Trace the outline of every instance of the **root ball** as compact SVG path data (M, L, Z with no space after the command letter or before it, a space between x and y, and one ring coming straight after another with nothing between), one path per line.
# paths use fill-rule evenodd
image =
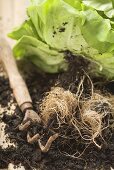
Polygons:
M63 88L59 87L53 87L51 91L47 93L46 97L44 98L41 105L40 104L41 115L44 122L47 123L51 117L55 114L58 114L59 118L61 121L67 119L69 119L75 112L77 105L77 100L75 95L68 90L64 90Z
M110 112L111 105L110 104L108 101L108 99L104 97L99 94L95 93L93 93L93 95L90 100L85 101L82 107L82 120L88 130L86 130L89 134L91 137L91 141L92 139L94 143L99 147L100 147L95 140L97 137L101 136L101 134L102 130L106 127L105 126L103 123L103 118L105 118Z

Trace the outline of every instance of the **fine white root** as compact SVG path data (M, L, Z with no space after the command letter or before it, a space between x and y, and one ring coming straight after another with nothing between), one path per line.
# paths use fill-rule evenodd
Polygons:
M76 139L77 137L77 133L87 144L94 143L97 147L101 148L101 146L97 143L96 139L99 137L102 137L102 132L106 127L105 123L104 125L103 123L103 119L110 113L111 104L109 103L107 98L102 96L102 95L93 92L93 88L92 91L91 96L87 99L81 99L79 100L78 96L74 94L69 91L59 87L54 87L51 91L47 93L43 100L41 105L40 106L41 114L44 124L47 124L53 116L54 115L56 115L56 123L58 128L54 129L53 129L56 134L56 130L60 129L60 134L63 127L67 130L64 130L63 136L67 138L69 138L67 132L69 128L72 131L70 135L71 138ZM79 89L78 90L78 94L80 94ZM83 85L83 80L82 83Z
M55 114L57 114L59 119L57 120L61 120L59 121L64 122L65 119L69 119L71 116L72 118L73 112L74 114L77 106L77 100L74 94L73 94L68 90L63 90L65 89L58 87L53 88L48 94L47 92L47 96L44 98L40 107L41 112L41 116L44 122L47 123L51 117Z
M89 110L83 114L83 121L89 125L88 128L89 129L88 132L91 132L92 139L95 144L100 148L100 146L95 142L95 138L99 136L100 134L101 136L102 126L102 116L97 113L96 111Z
M88 100L83 103L82 110L82 120L85 125L87 129L88 130L86 130L89 135L90 133L90 140L92 140L95 144L97 147L101 148L100 144L99 146L98 144L95 140L97 137L102 136L102 132L103 128L105 128L102 121L105 116L109 113L109 109L105 109L105 105L104 107L103 104L107 105L107 108L111 108L111 106L107 99L104 97L96 93L93 93L93 95L90 100Z

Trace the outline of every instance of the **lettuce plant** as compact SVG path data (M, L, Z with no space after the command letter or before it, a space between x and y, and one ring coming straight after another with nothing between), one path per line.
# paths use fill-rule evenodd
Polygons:
M35 64L39 68L45 72L54 73L58 72L62 70L67 70L68 64L64 56L64 51L68 50L77 55L81 55L89 59L93 63L97 63L96 72L105 76L110 79L114 78L114 0L31 0L30 6L27 8L27 12L28 18L21 26L13 30L8 36L14 39L18 41L17 42L13 49L14 56L19 59L25 58L29 60Z

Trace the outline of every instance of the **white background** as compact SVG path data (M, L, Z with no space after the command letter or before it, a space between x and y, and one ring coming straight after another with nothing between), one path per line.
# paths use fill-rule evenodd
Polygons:
M15 26L17 26L21 23L23 22L26 17L26 7L28 6L29 2L29 0L0 0L0 34L4 34L7 38L7 36L6 36L8 32L12 30ZM13 42L10 39L8 40L11 42Z

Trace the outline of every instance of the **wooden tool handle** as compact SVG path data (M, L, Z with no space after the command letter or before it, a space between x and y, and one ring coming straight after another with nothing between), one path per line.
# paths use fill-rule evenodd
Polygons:
M29 92L25 83L21 75L20 74L16 64L16 62L13 56L12 51L8 43L4 38L0 38L0 57L2 61L9 78L11 88L12 88L14 95L19 106L23 106L24 103L27 103L29 103L28 105L29 107L33 105L30 104L31 102L32 104L31 96L30 98ZM26 108L27 106L27 104L26 104Z

